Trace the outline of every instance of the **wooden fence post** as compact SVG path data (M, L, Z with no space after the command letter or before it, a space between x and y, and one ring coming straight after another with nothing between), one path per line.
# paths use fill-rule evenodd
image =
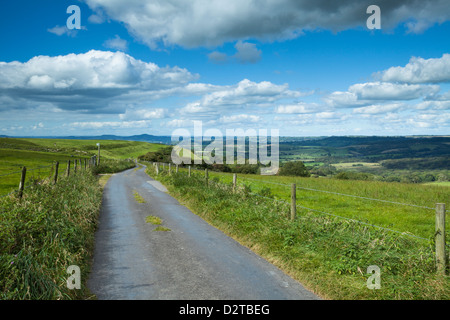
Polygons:
M71 175L70 174L70 160L68 160L67 169L67 176Z
M171 175L171 165L169 162L168 167L168 174Z
M236 193L237 189L237 175L235 172L233 175L233 192Z
M76 173L77 169L77 161L75 158L74 163L74 173Z
M180 165L176 164L176 172L178 175L179 171L179 166Z
M55 171L54 180L54 184L58 183L57 182L58 176L59 162L57 161L55 165Z
M205 181L206 185L208 185L208 181L209 177L208 173L208 169L206 167L205 172Z
M155 167L156 171L156 175L159 175L159 163L157 163Z
M191 177L191 166L188 166L188 177Z
M26 172L26 168L25 165L22 169L21 178L19 186L19 194L18 192L19 199L21 199L23 195L24 186L25 184Z
M291 219L292 221L295 220L296 216L296 185L294 182L291 186Z
M445 204L441 203L436 203L436 218L435 231L436 261L438 275L439 274L445 275L446 264L445 245Z

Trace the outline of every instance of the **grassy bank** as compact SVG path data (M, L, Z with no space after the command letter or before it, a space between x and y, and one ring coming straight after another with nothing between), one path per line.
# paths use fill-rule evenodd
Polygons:
M101 202L102 192L97 178L88 171L83 171L68 177L61 177L56 185L44 180L27 189L21 201L14 196L10 196L0 200L0 299L76 299L89 297L84 281L81 290L68 290L66 283L69 276L66 271L70 265L76 265L80 267L82 281L86 280L89 270L90 256L92 252L95 228Z
M111 173L122 171L134 167L134 162L125 160L112 160L104 159L100 166L87 170L80 170L68 176L61 171L56 185L49 179L34 179L28 182L21 201L14 194L0 199L0 299L16 300L33 299L88 299L93 297L87 289L86 282L89 273L94 241L94 234L102 199L102 189ZM82 284L80 290L68 290L66 282L69 276L67 269L71 264L80 267ZM96 176L100 173L107 173L106 175Z
M156 178L165 184L173 195L204 219L276 265L324 298L329 299L450 299L450 283L448 277L436 277L433 247L431 243L347 220L308 211L301 212L295 221L288 220L289 205L282 202L252 195L248 186L241 186L238 193L233 193L230 184L219 183L219 178L212 177L206 187L203 172L194 172L191 179L183 172L169 176L163 173ZM381 289L372 290L367 287L367 268L372 265L379 266L381 274ZM147 170L150 175L156 176L151 165Z
M20 179L22 166L27 168L27 179L33 180L46 178L50 177L53 173L55 161L59 161L59 172L64 172L67 168L67 163L70 159L73 167L74 160L86 160L93 156L98 154L97 142L101 143L101 166L94 169L96 173L116 172L132 167L125 159L135 158L150 151L155 151L163 147L162 145L143 142L125 141L100 141L78 140L18 138L0 138L0 196L7 194L18 187Z

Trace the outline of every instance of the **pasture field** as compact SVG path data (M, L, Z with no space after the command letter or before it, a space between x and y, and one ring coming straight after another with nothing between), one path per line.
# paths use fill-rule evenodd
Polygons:
M159 150L163 145L144 142L110 140L87 140L53 139L15 138L0 138L0 196L8 193L12 190L18 187L23 166L27 167L27 181L34 179L46 178L52 175L54 171L52 167L56 161L59 161L59 172L64 172L67 168L67 161L71 159L72 167L75 159L81 159L84 165L84 160L98 154L98 148L96 143L100 142L101 159L108 160L118 160L131 158L135 158L147 152Z
M303 178L249 175L239 174L237 192L232 189L232 174L227 173L209 172L209 179L206 183L204 171L192 170L190 178L184 167L177 173L168 174L167 169L158 173L150 164L146 172L163 183L172 195L198 215L210 223L266 259L325 299L350 300L448 300L450 296L450 279L436 274L433 238L434 232L434 210L400 205L400 209L393 209L395 204L341 195L346 193L361 197L371 197L395 202L399 201L420 206L432 205L438 201L448 200L449 192L447 187L417 185L368 181L346 181L323 178ZM289 219L290 203L290 185L293 181L303 188L322 190L327 192L297 189L297 217L293 220ZM368 270L372 266L379 267L380 285L379 289L370 288L371 274ZM384 227L371 226L375 223ZM315 210L334 214L330 215ZM306 207L316 210L302 209Z
M435 223L435 203L445 203L450 210L450 188L438 184L428 185L391 182L373 181L343 180L324 178L311 178L280 176L269 176L246 174L237 174L238 185L245 185L254 193L289 202L291 195L291 184L295 183L297 188L296 193L299 215L312 211L311 209L349 218L427 239L431 239L434 235ZM229 173L208 171L209 178L227 184L232 184L233 174ZM450 226L450 219L446 219L447 231ZM193 170L197 175L204 175L204 172ZM180 172L187 172L186 168L180 168Z

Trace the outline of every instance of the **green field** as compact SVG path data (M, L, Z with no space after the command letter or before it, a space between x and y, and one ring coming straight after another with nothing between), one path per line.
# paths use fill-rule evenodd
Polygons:
M303 178L249 175L239 174L237 192L231 189L232 175L227 173L209 172L208 184L203 170L192 170L190 179L184 167L171 175L165 170L156 175L156 170L149 164L147 172L165 185L173 196L205 220L269 261L325 299L350 300L358 299L407 300L448 300L450 296L450 279L436 274L434 246L434 210L394 204L342 195L346 194L424 206L448 201L450 191L447 187L368 181L347 181L324 178ZM302 188L321 190L326 192L297 189L297 215L294 220L290 220L290 188L292 181ZM381 290L372 290L367 286L369 275L368 266L379 266L381 278ZM300 207L311 208L306 211ZM384 228L370 225L375 224Z
M249 186L251 192L290 202L291 183L295 183L297 187L296 195L299 215L312 211L299 207L303 207L344 217L406 233L427 239L433 238L435 225L435 203L447 203L447 209L450 209L450 190L447 186L398 183L392 183L377 181L367 181L341 180L325 178L310 178L275 176L270 176L238 174L238 184ZM220 181L226 184L232 184L233 173L214 172L208 171L210 179ZM445 221L448 229L450 226L450 218ZM200 171L193 171L200 176L205 174ZM187 169L180 169L183 173ZM378 199L371 200L363 198ZM313 189L318 191L308 190Z
M155 151L160 149L163 145L144 142L107 140L95 140L45 139L21 138L0 138L0 196L10 192L18 187L21 173L20 172L24 165L27 169L27 183L33 179L44 178L52 175L54 171L52 167L57 160L60 163L59 172L64 172L67 167L67 161L71 159L72 167L74 159L81 159L84 166L84 160L98 154L98 148L96 144L100 142L101 159L117 160L131 158L135 158L150 151Z

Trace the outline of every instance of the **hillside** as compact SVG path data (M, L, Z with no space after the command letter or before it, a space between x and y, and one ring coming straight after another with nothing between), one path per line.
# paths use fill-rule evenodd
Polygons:
M29 138L6 138L0 138L0 174L3 178L0 182L0 196L7 193L18 186L20 178L20 171L23 166L27 167L28 177L39 178L49 176L53 170L52 166L56 161L60 161L60 170L66 170L68 160L74 161L75 159L84 161L93 156L98 154L98 150L97 143L100 143L100 149L101 159L106 160L118 160L131 158L135 159L141 155L151 151L156 151L165 146L160 144L153 144L146 142L114 140L84 140Z

